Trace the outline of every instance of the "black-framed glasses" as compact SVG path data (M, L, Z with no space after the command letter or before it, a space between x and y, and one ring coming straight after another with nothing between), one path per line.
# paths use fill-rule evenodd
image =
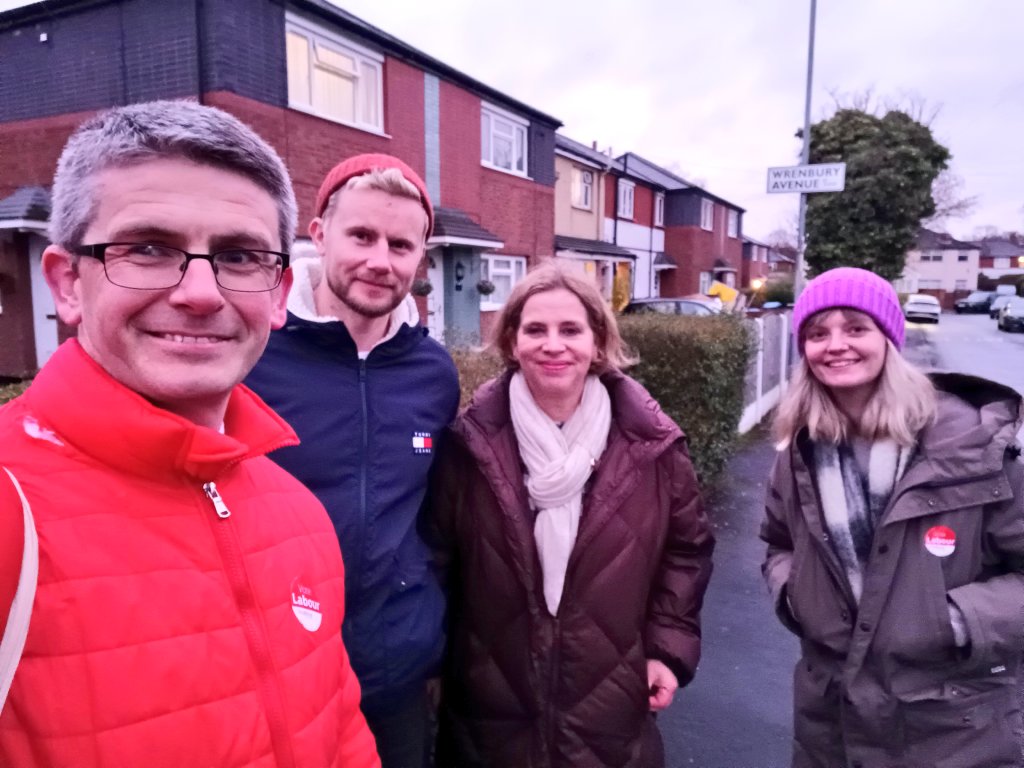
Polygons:
M251 249L227 249L208 254L197 254L161 244L114 242L78 246L73 252L97 259L103 264L106 277L113 284L130 289L159 290L174 288L181 282L192 260L206 260L211 264L217 284L227 290L242 292L262 292L272 290L280 285L283 273L289 263L289 254L281 252Z

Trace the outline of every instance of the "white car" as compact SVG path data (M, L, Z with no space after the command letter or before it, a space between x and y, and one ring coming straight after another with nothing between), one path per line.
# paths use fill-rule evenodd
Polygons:
M907 320L932 322L938 324L941 314L941 306L939 301L936 297L925 294L911 294L907 299L904 305L904 314Z

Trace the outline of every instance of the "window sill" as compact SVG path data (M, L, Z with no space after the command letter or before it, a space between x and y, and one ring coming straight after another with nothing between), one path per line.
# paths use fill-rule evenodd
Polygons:
M593 212L593 206L587 206L579 205L575 203L572 203L572 208L589 212Z
M393 137L382 130L372 126L362 125L344 120L322 113L310 108L300 105L289 104L288 108L295 111L325 120L329 122L390 140Z
M482 160L481 163L482 167L528 181L533 181L527 174L497 166Z
M503 303L500 303L482 300L480 304L480 312L491 311L498 311L502 309L504 305Z

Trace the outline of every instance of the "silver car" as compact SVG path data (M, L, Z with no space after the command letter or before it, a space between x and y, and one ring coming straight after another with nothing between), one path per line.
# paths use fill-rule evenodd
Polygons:
M925 294L911 294L907 299L904 305L904 316L909 321L924 321L938 323L941 315L941 305L936 297Z

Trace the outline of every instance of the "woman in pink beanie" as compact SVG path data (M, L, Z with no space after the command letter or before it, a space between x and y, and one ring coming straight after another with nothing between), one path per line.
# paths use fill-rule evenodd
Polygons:
M802 655L794 671L794 766L911 766L987 767L1020 766L1022 721L1017 692L1024 635L1024 472L1015 438L1022 421L1021 395L999 384L961 374L922 374L903 358L904 322L895 290L881 277L860 269L840 267L811 280L794 307L793 326L800 358L793 382L779 406L774 425L779 451L769 482L761 537L768 545L763 569L780 621L800 638Z

